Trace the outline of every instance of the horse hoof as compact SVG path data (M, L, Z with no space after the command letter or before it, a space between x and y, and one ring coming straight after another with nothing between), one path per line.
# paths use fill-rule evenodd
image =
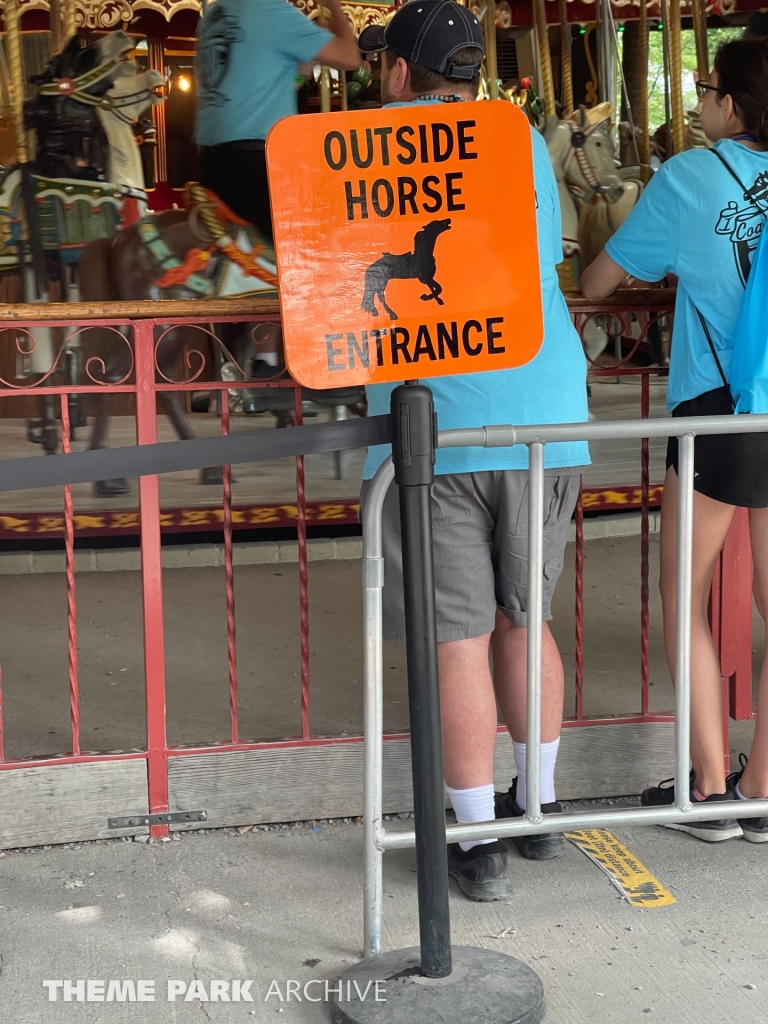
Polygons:
M202 470L200 476L200 484L206 486L210 485L223 486L223 471L221 467L210 467Z
M126 478L115 478L106 480L96 481L94 485L94 491L97 496L104 497L121 496L129 493L129 486Z

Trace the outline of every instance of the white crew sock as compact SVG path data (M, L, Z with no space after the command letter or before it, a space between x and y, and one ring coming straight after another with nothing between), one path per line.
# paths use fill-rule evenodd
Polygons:
M556 740L541 744L541 771L540 778L541 800L542 805L556 800L554 783L554 774L560 739L559 736ZM513 741L514 757L517 770L518 780L516 791L516 802L521 809L526 810L526 744Z
M490 820L495 819L494 788L492 783L487 785L466 789L453 789L446 784L446 789L456 816L457 823L465 823ZM458 844L465 853L477 845L492 843L496 839L465 842Z

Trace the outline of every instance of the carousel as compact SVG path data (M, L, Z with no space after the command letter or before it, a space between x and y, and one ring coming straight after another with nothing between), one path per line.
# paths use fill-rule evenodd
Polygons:
M231 225L214 199L194 184L195 32L207 4L188 0L4 0L0 90L0 302L125 298L187 299L276 296L277 282L271 248L246 225ZM760 0L726 0L722 7L699 0L621 0L502 0L494 5L472 4L486 31L487 49L481 96L517 103L547 141L560 193L564 258L560 279L590 362L593 416L663 415L672 293L657 289L628 291L595 306L578 293L579 274L627 216L654 170L673 153L708 144L699 128L693 83L719 40L740 34L754 21ZM173 379L197 358L205 362L198 391L189 390L169 403L168 438L218 432L223 398L205 390L205 379L270 381L284 372L278 331L267 326L255 337L201 344L171 333L158 369ZM112 347L95 335L36 327L0 346L0 377L13 387L54 374L75 383L95 357L115 381L126 370ZM663 468L662 449L638 452L607 443L584 478L583 508L587 513L658 506ZM235 529L294 528L297 514L293 465L239 470L234 492ZM309 524L347 527L356 522L362 453L307 460L306 514ZM215 532L221 525L219 474L202 478L177 473L162 480L163 530ZM53 399L7 396L0 405L0 447L6 456L59 449L60 431ZM297 79L299 110L305 113L378 105L378 69L375 63L348 75L318 66ZM138 530L135 489L123 481L104 481L103 486L75 488L79 536L117 536ZM0 539L61 538L60 495L43 490L3 496ZM74 404L75 446L131 443L134 429L130 405L116 396L108 410ZM293 395L256 386L250 392L231 391L227 412L248 427L272 428L296 421ZM109 242L125 227L135 227L158 272L142 293L119 295L120 268L112 265ZM303 396L300 415L324 418L364 414L361 393ZM389 18L395 8L380 4L344 4L355 31ZM326 14L317 0L298 0L299 9L322 22ZM182 222L193 232L174 243Z

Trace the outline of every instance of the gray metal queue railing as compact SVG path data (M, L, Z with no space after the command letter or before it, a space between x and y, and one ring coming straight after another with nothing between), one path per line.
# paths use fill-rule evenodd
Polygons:
M440 431L437 447L507 447L525 443L529 449L529 531L528 566L529 624L527 639L527 747L526 812L523 818L446 826L447 843L594 828L660 824L740 817L745 811L738 803L691 804L689 790L690 752L690 659L694 436L700 434L768 432L768 415L749 415L582 423L514 427L505 425ZM545 444L560 441L658 438L679 437L679 499L678 522L675 720L675 804L666 807L601 810L542 815L540 797L540 730L541 694L543 478ZM381 517L384 498L395 474L390 457L378 468L363 511L364 717L364 841L365 855L364 908L365 957L380 954L383 883L383 853L388 850L415 846L415 831L386 831L383 827L382 803L383 727L383 666L382 593L384 582ZM768 799L750 801L750 816L768 815Z

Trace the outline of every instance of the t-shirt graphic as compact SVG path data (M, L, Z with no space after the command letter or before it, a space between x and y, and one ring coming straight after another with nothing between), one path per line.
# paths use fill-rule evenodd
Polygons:
M298 64L313 60L333 36L287 0L217 0L198 23L197 58L196 62L198 82L195 140L201 146L211 147L239 140L264 140L277 120L297 113L295 82Z
M741 283L745 288L751 267L752 254L756 248L768 214L768 172L763 172L756 177L752 186L744 192L744 199L748 202L743 206L732 200L720 212L719 219L715 229L718 234L729 236L732 243L738 272Z
M200 105L223 106L230 98L221 88L230 66L230 56L233 43L245 41L245 34L241 28L239 19L226 11L224 7L214 6L202 23L199 41L197 64L199 80L202 87L200 91Z

